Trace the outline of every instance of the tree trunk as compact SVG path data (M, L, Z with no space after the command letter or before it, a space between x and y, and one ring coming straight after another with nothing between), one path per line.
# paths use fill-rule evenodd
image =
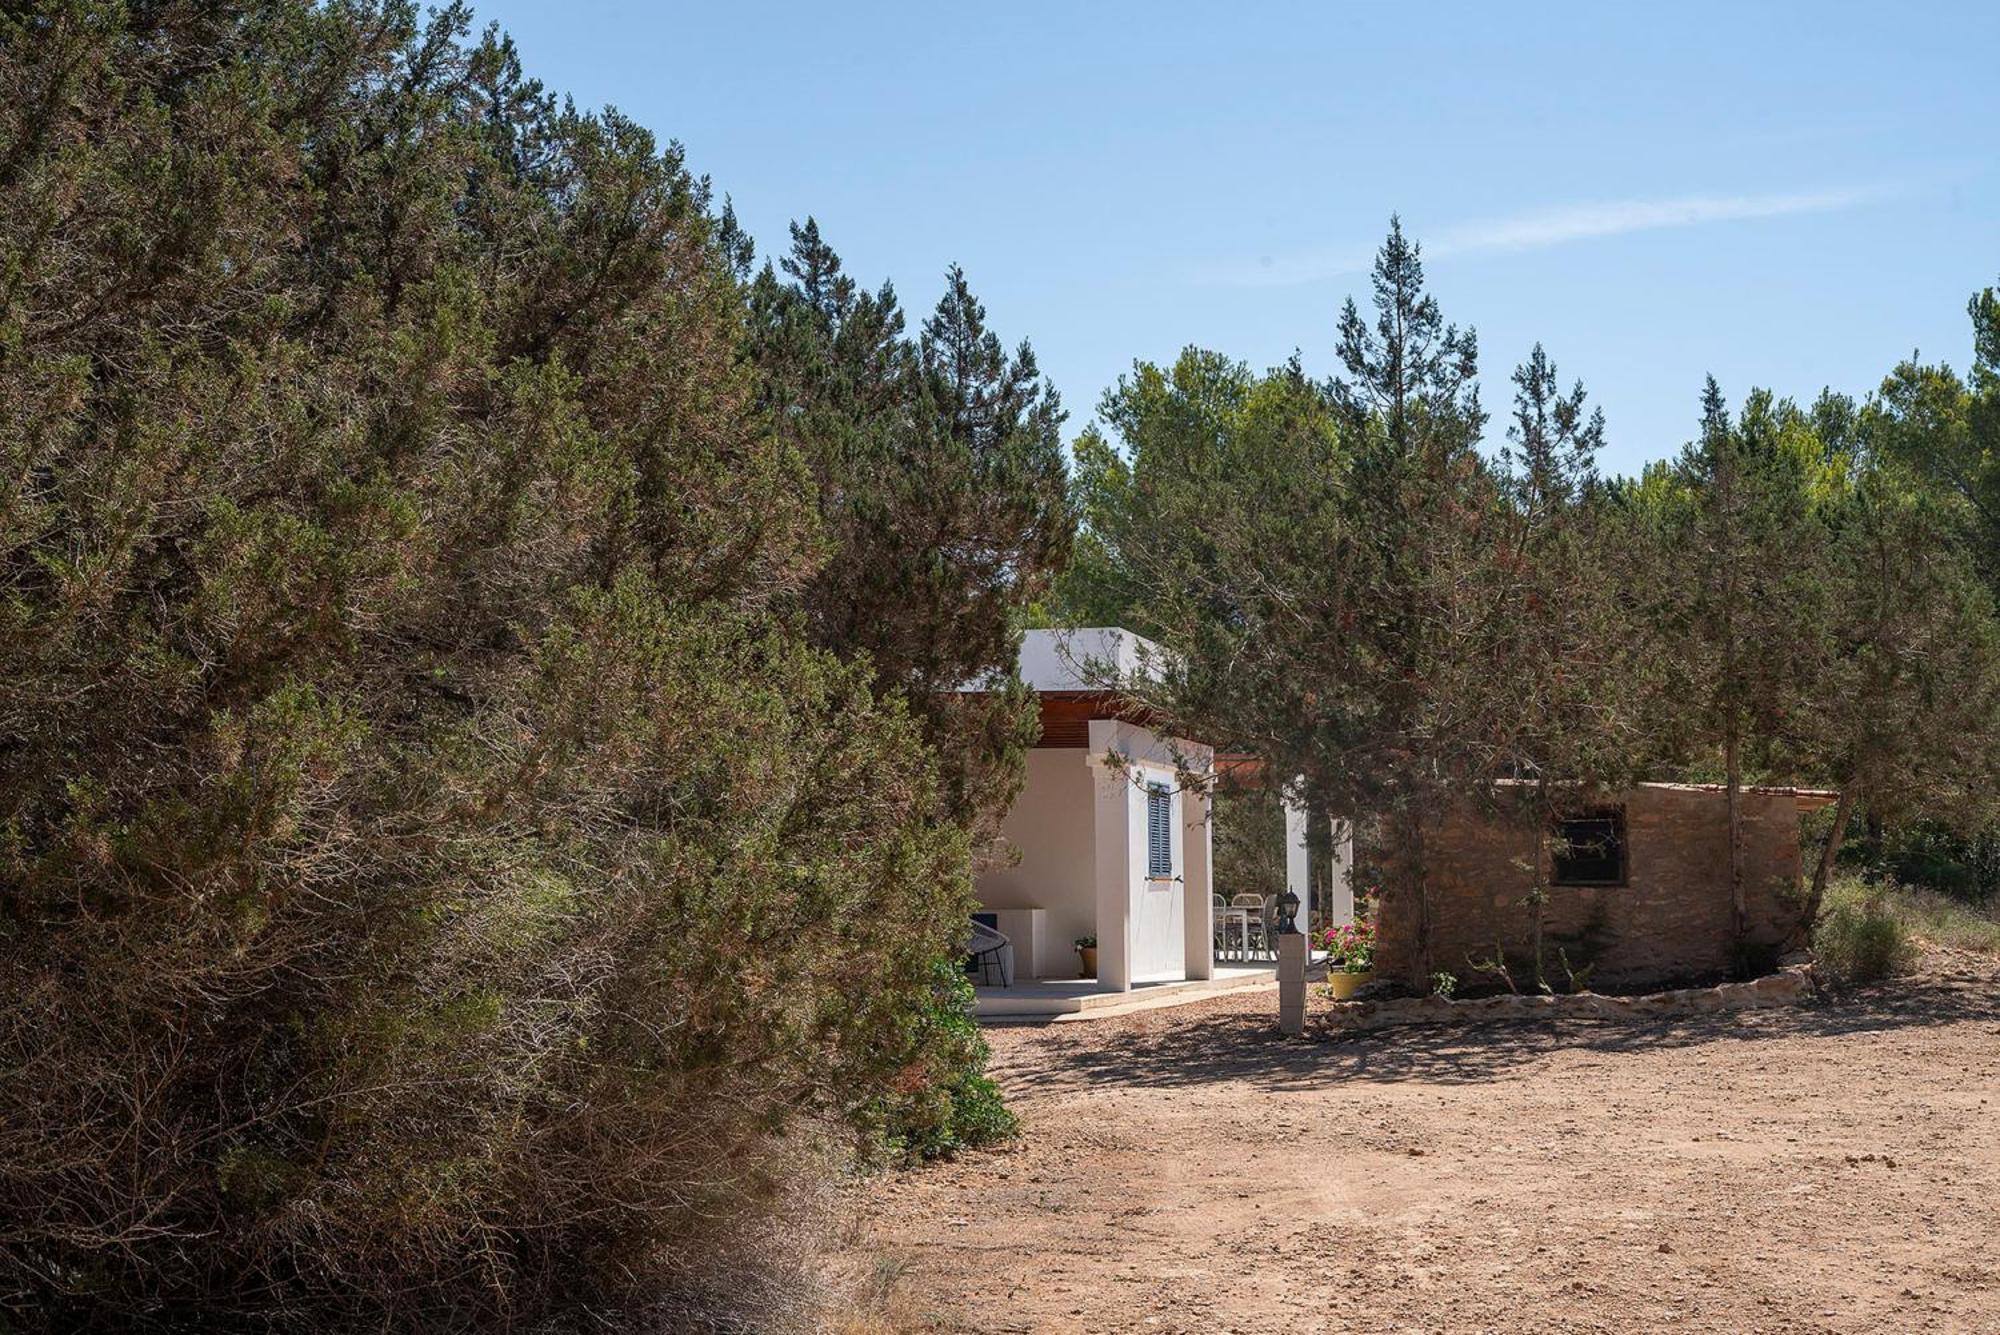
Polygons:
M1402 880L1414 924L1415 947L1413 984L1426 991L1433 971L1432 948L1432 927L1425 862L1422 817L1417 811L1407 810L1396 816Z
M1739 944L1746 938L1748 926L1747 904L1743 879L1740 833L1741 819L1741 789L1740 728L1736 720L1732 719L1725 738L1726 800L1728 837L1729 878L1735 937Z
M1555 813L1550 805L1547 776L1538 777L1536 811L1538 826L1534 886L1529 896L1535 989L1545 993L1550 991L1546 979L1544 951L1544 910L1547 899L1547 884L1552 875L1550 833Z
M1823 903L1825 893L1851 816L1858 784L1851 780L1841 788L1830 832L1817 863L1808 896L1793 935L1793 945L1802 946L1809 942Z

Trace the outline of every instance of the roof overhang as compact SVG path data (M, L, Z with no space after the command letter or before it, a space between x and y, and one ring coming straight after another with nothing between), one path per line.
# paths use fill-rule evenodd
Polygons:
M1740 791L1765 796L1789 796L1794 798L1800 811L1818 810L1836 804L1839 798L1839 791L1833 790L1781 785L1744 785ZM1707 783L1645 782L1634 786L1666 790L1726 794L1727 786L1723 784Z

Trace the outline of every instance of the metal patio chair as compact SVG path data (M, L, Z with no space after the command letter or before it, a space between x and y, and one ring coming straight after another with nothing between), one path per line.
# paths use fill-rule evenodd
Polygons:
M1012 948L1009 938L998 930L976 920L971 921L972 935L968 950L969 961L979 970L981 984L990 985L989 970L998 971L1001 987L1011 987L1013 972Z
M1244 921L1244 955L1247 961L1254 954L1260 956L1267 952L1270 940L1269 923L1270 905L1264 895L1244 891L1232 897L1230 907L1248 911Z

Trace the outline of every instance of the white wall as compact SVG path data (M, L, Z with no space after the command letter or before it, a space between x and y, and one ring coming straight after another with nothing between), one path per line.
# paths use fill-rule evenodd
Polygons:
M1299 899L1294 926L1301 932L1310 931L1310 868L1312 860L1309 838L1309 812L1288 794L1283 799L1287 891Z
M1043 908L1046 912L1042 957L1031 964L1017 955L1017 970L1025 977L1076 977L1080 966L1072 944L1078 936L1097 934L1094 774L1080 748L1039 748L1029 751L1024 786L1001 826L1002 837L1021 854L1017 863L984 871L976 879L977 898L987 908Z
M978 874L976 888L981 905L993 909L1041 908L1046 914L1044 949L1032 963L1016 954L1021 976L1073 978L1079 969L1072 942L1081 935L1097 936L1099 979L1109 988L1123 989L1138 981L1213 975L1209 801L1200 790L1182 790L1179 765L1205 773L1213 760L1209 749L1157 736L1145 728L1113 720L1092 720L1089 748L1036 748L1029 753L1023 790L1002 822L1001 834L1019 858ZM1146 786L1152 782L1170 788L1173 877L1156 881L1148 875Z
M1336 816L1331 818L1332 864L1330 908L1331 918L1330 925L1345 925L1354 922L1354 900L1353 877L1354 855L1353 821Z
M1179 790L1181 766L1203 774L1213 767L1210 749L1159 735L1131 723L1099 719L1089 723L1089 761L1096 773L1096 809L1100 975L1108 987L1127 988L1135 981L1204 976L1204 969L1189 970L1188 886L1188 794ZM1174 792L1170 822L1174 876L1157 882L1148 876L1146 849L1146 788L1157 782ZM1206 857L1198 857L1200 879L1207 879ZM1207 932L1200 939L1205 954L1211 947Z
M1156 675L1167 662L1166 652L1157 644L1120 627L1026 630L1018 662L1021 678L1040 693L1106 690L1112 680L1124 681Z

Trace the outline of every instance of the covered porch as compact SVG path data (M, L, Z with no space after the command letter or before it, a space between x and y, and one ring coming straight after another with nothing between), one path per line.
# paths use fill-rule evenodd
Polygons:
M1010 942L1011 975L1001 987L990 969L979 981L980 1015L1081 1013L1142 991L1152 996L1187 995L1272 982L1278 898L1215 883L1213 829L1218 760L1212 747L1167 733L1126 695L1101 683L1142 676L1163 651L1121 628L1028 632L1022 653L1021 674L1041 699L1042 736L1028 758L1025 782L1000 831L1009 854L978 875L979 919ZM1318 851L1309 846L1307 811L1287 800L1284 821L1286 891L1298 899L1290 927L1301 932L1352 919L1351 840L1346 823L1334 820ZM1321 903L1314 913L1313 866L1321 857ZM1095 976L1081 977L1085 941L1094 952ZM1245 763L1224 761L1240 775Z

